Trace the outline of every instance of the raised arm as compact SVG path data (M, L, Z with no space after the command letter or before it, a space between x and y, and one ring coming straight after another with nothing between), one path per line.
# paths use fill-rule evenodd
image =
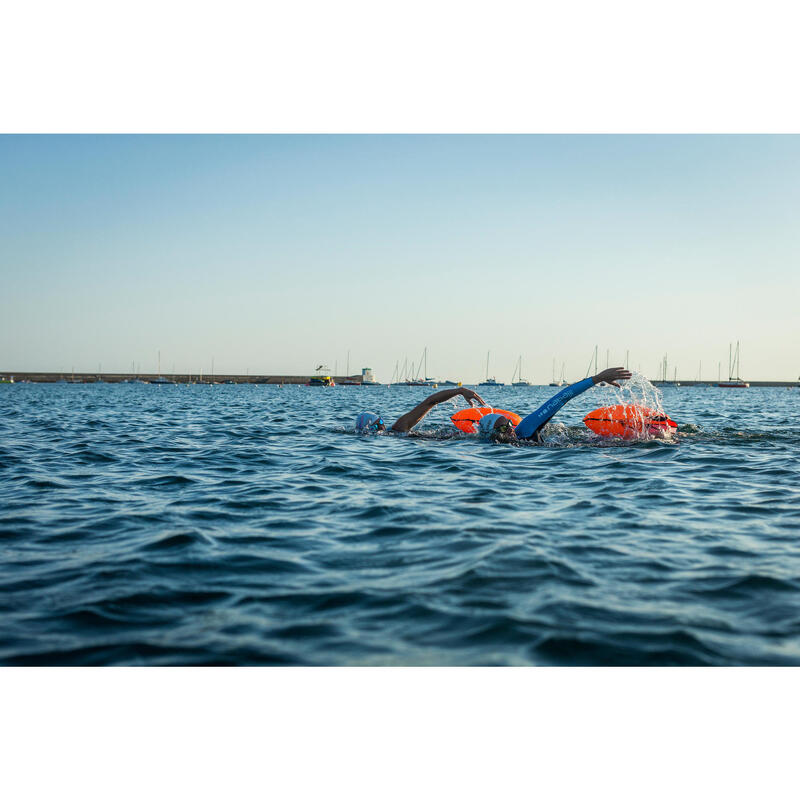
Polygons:
M453 389L448 389L437 392L429 396L414 408L399 418L392 426L392 431L405 433L409 431L433 408L437 405L456 396L462 396L471 405L477 404L486 405L485 401L474 391L464 387L460 387Z
M525 417L515 429L516 436L521 439L536 438L541 428L570 400L582 393L596 384L603 382L619 387L618 380L628 380L632 373L620 367L607 369L596 375L571 385L556 394L535 411Z

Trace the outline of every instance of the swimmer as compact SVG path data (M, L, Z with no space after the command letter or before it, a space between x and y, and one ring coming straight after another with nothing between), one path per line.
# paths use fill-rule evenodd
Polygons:
M505 416L498 414L488 414L482 418L479 424L479 431L496 441L509 442L524 440L539 442L542 429L565 404L596 384L604 383L620 388L618 380L629 380L633 374L624 368L617 367L607 369L595 375L566 387L552 397L536 410L522 419L515 428Z
M437 405L458 396L462 396L470 405L480 404L486 406L486 402L474 391L465 387L460 387L453 389L448 389L437 392L429 396L414 408L399 418L392 426L390 430L397 433L407 433L417 424ZM356 432L377 432L386 430L385 423L379 415L369 412L363 412L356 418Z
M508 442L523 440L540 441L541 430L567 402L597 384L606 383L620 388L618 381L631 379L632 373L623 367L607 369L593 376L566 387L552 397L536 410L524 418L515 428L503 414L487 414L479 422L479 432L495 441ZM437 405L456 396L462 396L470 405L479 404L486 406L486 402L475 391L462 387L436 392L397 420L391 427L390 432L407 433L417 424ZM364 411L356 419L356 432L386 431L386 425L379 415Z

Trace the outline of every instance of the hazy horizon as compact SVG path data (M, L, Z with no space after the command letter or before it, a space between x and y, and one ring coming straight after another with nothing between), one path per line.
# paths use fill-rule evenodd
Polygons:
M729 342L741 341L741 378L755 380L796 380L800 371L798 188L800 140L795 136L14 136L0 136L0 255L6 299L1 320L0 371L82 372L156 371L159 349L162 372L199 373L236 374L311 374L320 363L343 375L349 349L351 375L370 365L380 383L390 381L397 362L417 362L427 346L429 377L474 383L485 378L487 351L491 351L489 375L507 383L521 354L524 377L538 384L550 381L553 359L569 381L584 377L596 344L599 366L624 364L654 379L666 353L669 378L693 379L727 377Z

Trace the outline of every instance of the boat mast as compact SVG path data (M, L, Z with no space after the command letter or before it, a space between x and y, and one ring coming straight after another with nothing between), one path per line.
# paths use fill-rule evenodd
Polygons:
M486 378L484 378L488 381L489 358L490 352L491 351L487 351L486 373Z
M732 380L732 370L733 366L732 361L732 345L733 344L729 343L729 376L728 381Z

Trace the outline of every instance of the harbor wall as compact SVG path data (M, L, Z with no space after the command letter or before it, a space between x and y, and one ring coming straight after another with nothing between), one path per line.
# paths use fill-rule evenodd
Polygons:
M62 380L79 383L93 383L99 380L106 383L120 383L124 381L139 379L145 382L153 381L159 376L155 373L142 373L138 374L122 373L78 373L17 372L9 371L0 371L0 376L13 376L15 381L28 381L38 383L54 383ZM307 384L313 376L283 375L251 375L217 374L211 376L203 374L202 381L220 383L231 380L238 384ZM197 382L201 377L197 374L172 374L162 373L160 377L180 383ZM336 384L347 382L361 384L361 374L349 376L332 376Z

